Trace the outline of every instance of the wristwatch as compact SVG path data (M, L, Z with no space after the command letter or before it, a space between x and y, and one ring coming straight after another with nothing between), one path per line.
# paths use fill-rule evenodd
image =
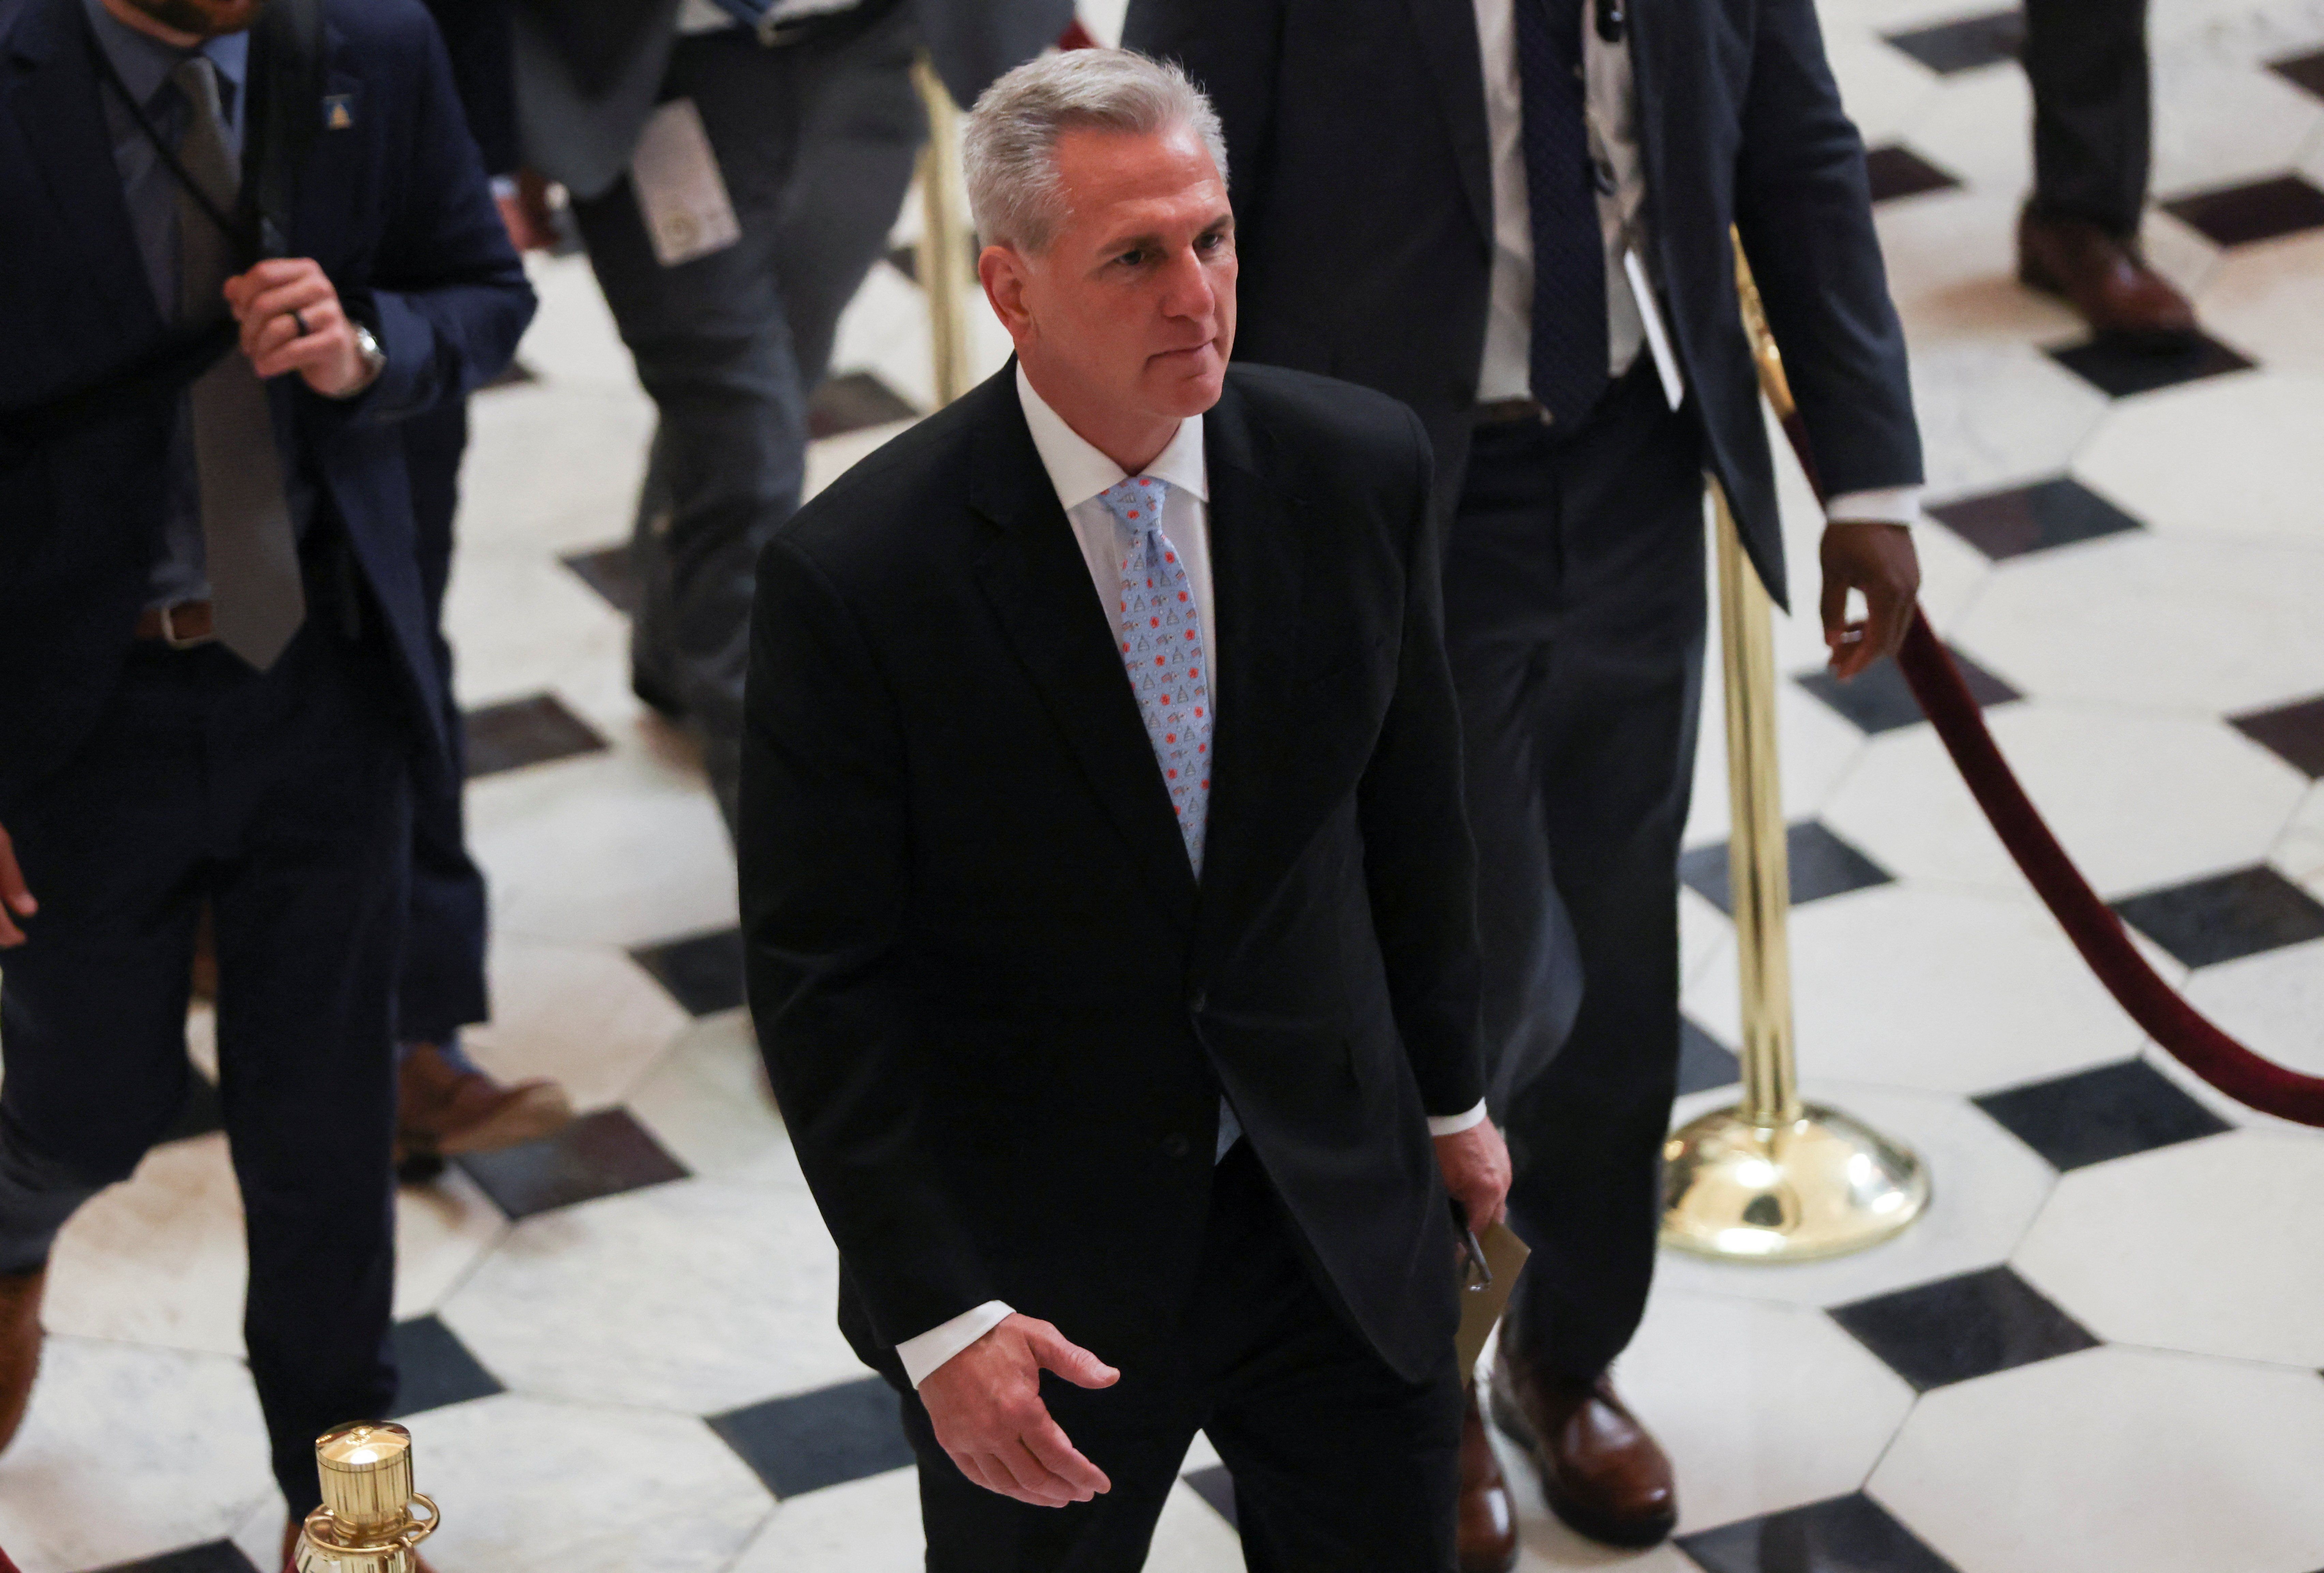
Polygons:
M353 399L367 390L374 383L386 364L386 355L372 331L360 321L350 321L351 331L364 365L364 373L356 383L333 397L342 400Z

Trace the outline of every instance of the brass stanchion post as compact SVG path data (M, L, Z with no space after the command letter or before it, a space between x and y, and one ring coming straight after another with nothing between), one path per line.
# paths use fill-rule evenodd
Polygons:
M1744 550L1727 498L1713 481L1731 816L1729 872L1741 989L1743 1100L1688 1124L1669 1139L1665 1153L1664 1243L1698 1254L1732 1260L1798 1261L1836 1256L1871 1246L1901 1231L1924 1210L1932 1192L1926 1169L1914 1154L1844 1113L1800 1101L1797 1091L1788 949L1788 864L1777 754L1770 597ZM1747 271L1740 277L1747 310L1780 414L1788 415L1788 395Z
M440 1522L435 1502L413 1490L410 1431L392 1423L356 1423L337 1428L317 1440L316 1452L323 1504L306 1518L293 1563L296 1573L415 1573L418 1546Z
M923 210L922 234L916 250L916 269L928 306L934 387L939 406L950 403L967 391L971 375L970 320L965 300L970 235L960 175L960 112L925 51L914 64L913 78L927 115L929 134L918 156L918 175Z

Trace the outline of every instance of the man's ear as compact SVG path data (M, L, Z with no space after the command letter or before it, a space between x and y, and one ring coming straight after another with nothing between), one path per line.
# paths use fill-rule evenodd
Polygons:
M1033 321L1025 301L1029 271L1027 259L1013 247L993 244L983 248L977 260L977 273L990 304L1013 339L1020 344L1034 334Z

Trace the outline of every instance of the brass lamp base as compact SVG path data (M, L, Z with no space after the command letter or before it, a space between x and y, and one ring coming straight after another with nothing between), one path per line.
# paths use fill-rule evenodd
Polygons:
M1873 1246L1899 1233L1924 1210L1932 1195L1928 1173L1917 1155L1841 1112L1806 1104L1793 1121L1754 1125L1738 1107L1700 1118L1673 1135L1665 1144L1662 1243L1693 1254L1723 1260L1807 1261L1840 1256Z

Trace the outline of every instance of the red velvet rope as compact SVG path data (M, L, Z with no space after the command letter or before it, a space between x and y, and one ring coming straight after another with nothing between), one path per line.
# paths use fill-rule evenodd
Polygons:
M1910 687L1997 835L2094 973L2120 1006L2151 1037L2205 1082L2247 1107L2303 1125L2324 1127L2324 1081L2276 1065L2246 1048L2200 1013L2161 978L2134 944L2121 919L2105 905L2059 843L2006 763L1950 655L1917 606L1897 660ZM1819 497L1822 491L1796 415L1782 422Z

